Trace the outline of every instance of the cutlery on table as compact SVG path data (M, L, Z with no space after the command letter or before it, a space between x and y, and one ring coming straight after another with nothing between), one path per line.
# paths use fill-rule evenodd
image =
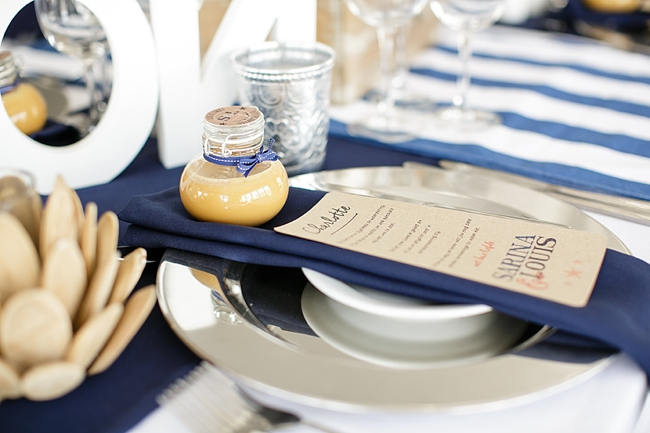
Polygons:
M549 183L514 174L452 161L441 160L440 165L443 169L480 175L499 179L545 193L549 195L584 209L650 226L650 202L631 198L576 189ZM417 162L404 162L403 167L411 169L436 169L438 168Z
M319 432L328 433L336 433L331 430L304 420L291 413L265 406L254 400L243 392L234 381L216 367L204 361L186 377L178 380L167 389L158 399L161 406L165 409L169 410L189 427L193 433L211 433L216 432L227 433L266 432L295 425L308 426Z

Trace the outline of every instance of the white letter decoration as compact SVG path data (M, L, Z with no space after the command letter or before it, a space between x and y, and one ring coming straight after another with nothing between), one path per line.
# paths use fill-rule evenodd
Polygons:
M220 106L232 104L236 96L236 88L229 56L234 51L265 40L271 31L277 40L294 41L314 41L316 34L316 0L232 0L230 5L201 63L199 48L198 14L201 2L196 0L151 0L151 18L157 50L160 75L160 101L158 135L160 159L167 168L187 163L200 149L201 121L203 114Z
M202 63L200 57L198 16L201 0L150 0L151 20L154 34L136 0L78 0L94 13L104 28L110 47L113 63L113 87L106 110L96 128L77 143L61 147L46 146L26 136L13 126L2 103L0 106L0 166L20 167L35 174L39 193L50 192L57 174L62 174L72 187L77 188L107 182L113 179L133 160L149 137L159 109L158 135L160 159L167 168L184 164L199 151L202 114L219 106L230 105L236 98L236 88L229 55L233 51L267 39L271 31L273 39L289 41L314 41L316 33L316 0L232 0ZM4 0L0 10L0 41L13 18L30 0Z
M19 167L29 171L35 176L38 191L45 194L52 190L56 174L62 174L70 186L77 188L107 182L117 176L136 156L149 136L155 120L158 101L158 79L152 35L145 16L135 0L78 0L93 12L104 27L110 47L113 61L113 88L106 110L100 122L92 132L78 142L65 147L52 147L41 144L24 135L11 122L2 103L0 106L0 165ZM0 10L0 40L4 35L13 17L31 0L3 0Z

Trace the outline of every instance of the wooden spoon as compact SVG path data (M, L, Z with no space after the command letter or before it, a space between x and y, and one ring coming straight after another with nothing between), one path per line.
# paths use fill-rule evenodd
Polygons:
M114 250L110 258L97 263L97 267L90 281L85 295L77 313L75 323L76 330L83 325L89 318L103 309L107 303L110 296L117 272L119 263L119 256Z
M89 375L96 374L105 371L120 355L148 317L155 304L156 299L155 286L151 285L137 291L130 297L125 306L124 312L111 337L102 351L88 370Z
M61 301L51 292L41 289L26 289L11 296L3 305L0 315L0 349L7 360L30 365L45 362L62 358L72 336L72 328L69 316Z
M43 259L56 240L67 237L78 241L78 232L77 209L68 187L63 180L61 176L58 176L53 190L47 200L41 216L40 243L40 250L41 256Z
M112 291L109 303L117 302L122 303L126 300L137 283L145 267L147 254L145 248L137 248L130 253L121 261Z
M87 276L90 278L94 272L96 260L97 238L97 205L92 202L86 203L84 222L81 232L80 244L86 267Z
M0 359L0 399L11 398L16 398L21 395L20 378L18 374L10 364Z
M54 293L62 302L71 318L74 318L86 288L87 280L85 262L80 249L76 241L69 238L63 238L56 241L47 254L43 267L41 278L41 287Z
M103 261L112 258L116 251L119 232L119 226L118 219L115 213L111 211L106 211L100 218L97 224L97 239L96 262L96 266L100 266Z
M120 303L113 303L99 313L89 319L75 334L71 342L65 357L66 361L75 363L86 369L97 356L113 332L124 310L124 306Z
M39 278L40 265L37 251L27 231L13 215L5 213L0 213L0 303L11 294L19 290L36 286Z
M55 399L66 394L81 384L85 376L85 371L82 367L74 363L58 361L44 364L36 366L27 371L23 376L21 386L25 396L29 399L39 401Z

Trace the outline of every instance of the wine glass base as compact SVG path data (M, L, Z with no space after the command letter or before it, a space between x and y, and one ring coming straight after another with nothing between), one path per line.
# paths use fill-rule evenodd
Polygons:
M419 97L414 95L408 94L404 94L406 95L396 97L396 105L403 109L416 112L423 113L431 113L437 109L437 101L429 98L423 97Z
M388 116L384 115L378 114L376 109L370 110L361 117L349 124L346 130L350 135L369 138L375 140L386 143L398 143L410 141L415 138L414 135L408 132L404 129L404 125L409 124L408 112L397 108L390 110Z
M427 112L432 112L436 110L439 102L429 97L422 96L421 92L417 92L404 88L395 88L392 95L396 109L400 111ZM374 103L380 103L381 97L378 91L373 89L366 94L365 98Z
M368 138L386 143L397 143L406 142L412 140L414 136L406 132L391 128L382 128L370 123L353 123L348 125L347 130L350 135Z
M492 112L473 109L463 109L453 106L437 110L435 113L436 118L442 125L458 129L475 131L501 124L501 119L499 115Z

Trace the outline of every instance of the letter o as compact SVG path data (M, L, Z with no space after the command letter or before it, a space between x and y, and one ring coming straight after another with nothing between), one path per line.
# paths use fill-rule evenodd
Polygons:
M149 25L144 14L135 0L78 0L94 13L104 28L110 45L113 64L113 86L110 99L102 119L92 132L76 143L61 147L46 146L26 136L13 125L6 112L4 105L0 103L0 165L18 167L31 172L36 178L37 188L40 193L50 193L57 174L62 174L70 186L77 188L110 181L128 166L141 149L151 132L156 116L158 101L158 80L153 39ZM8 27L14 17L30 0L4 0L0 12L0 41L4 36Z

